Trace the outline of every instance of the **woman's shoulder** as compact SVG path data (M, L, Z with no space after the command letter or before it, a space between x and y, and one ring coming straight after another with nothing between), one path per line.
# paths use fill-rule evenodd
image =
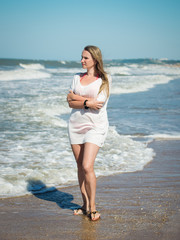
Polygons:
M86 73L81 72L80 73L76 73L74 76L75 78L80 77L81 77Z

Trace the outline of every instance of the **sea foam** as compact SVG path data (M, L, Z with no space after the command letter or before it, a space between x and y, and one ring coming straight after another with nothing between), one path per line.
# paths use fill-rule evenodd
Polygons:
M157 134L159 133L155 134L154 134L146 136L146 138L154 140L160 140L158 141L165 140L163 141L176 140L180 140L180 134L176 133L172 134L173 133L167 134L162 134L164 133L160 134L161 133Z
M45 69L45 67L41 64L35 63L37 64L25 64L21 63L19 64L22 68L27 69L34 69L38 70L41 69Z
M111 93L114 94L129 93L142 92L147 91L152 88L159 84L165 84L175 79L180 78L180 68L178 67L155 65L143 65L143 66L135 64L131 64L127 66L120 66L108 67L107 70L112 76L113 77L113 81Z
M152 88L159 84L163 84L167 83L172 80L174 80L174 76L158 75L147 75L143 76L121 76L121 78L117 77L114 77L113 80L114 80L112 86L111 93L114 94L122 94L129 93L142 92L147 91Z
M50 78L51 76L51 74L47 72L41 71L31 68L26 68L24 69L18 69L6 71L0 71L0 81L4 81L19 80L26 80L37 79Z
M1 170L0 187L0 196L2 197L19 196L30 193L27 188L29 181L40 181L47 186L47 191L53 187L59 187L77 184L77 175L76 164L69 145L67 133L60 131L54 131L54 134L45 135L45 133L37 133L27 137L23 140L22 138L13 143L9 143L9 152L4 158ZM126 172L131 172L143 169L144 165L153 159L154 153L152 149L147 147L145 143L132 140L131 138L119 135L114 127L110 127L106 143L100 151L95 163L95 171L97 176L106 176L112 174Z

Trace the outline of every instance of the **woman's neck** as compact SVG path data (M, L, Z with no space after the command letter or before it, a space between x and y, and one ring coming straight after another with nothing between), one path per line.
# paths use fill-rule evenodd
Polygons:
M87 74L89 77L93 77L97 75L95 69L93 68L89 68L91 69L87 69Z

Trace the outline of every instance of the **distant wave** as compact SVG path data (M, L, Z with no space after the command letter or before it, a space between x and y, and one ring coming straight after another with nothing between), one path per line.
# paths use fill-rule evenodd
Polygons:
M141 92L146 91L154 87L159 84L165 84L172 80L180 78L180 69L179 67L175 67L162 65L145 65L141 66L137 64L128 64L130 65L118 66L112 66L107 68L107 72L108 72L112 75L113 79L112 88L111 93L115 94L128 93Z
M53 60L40 60L16 59L0 59L0 66L18 66L21 64L27 65L32 64L40 64L46 68L56 68L60 67L73 68L79 68L81 67L80 58L79 61L73 61ZM131 65L135 64L143 66L147 65L152 66L154 65L165 66L169 65L174 66L180 66L180 60L157 59L151 59L145 58L147 59L126 59L104 60L104 63L105 67L116 66L120 66Z
M19 64L22 68L27 69L35 69L36 70L41 69L45 69L45 67L41 64L37 63L35 64L25 64L21 63Z
M0 71L0 81L4 81L17 80L26 80L35 79L50 78L52 74L45 72L33 69L29 68L31 69L26 68L28 69L18 69L7 71Z
M162 75L156 75L154 76L150 75L148 76L136 76L126 77L124 76L122 80L121 78L121 81L114 78L115 81L113 82L111 92L113 94L122 94L129 93L142 92L147 91L152 88L159 84L164 84L169 82L170 81L176 79L173 77ZM131 78L131 82L130 80L129 78Z
M58 61L62 64L66 64L66 61Z
M139 139L144 139L143 141L147 142L145 143L150 143L154 141L154 140L159 141L160 141L178 140L179 141L180 139L180 132L175 133L171 132L172 133L155 133L150 135L142 134L143 133L131 135L127 135L125 136L133 139L141 138Z
M174 134L158 134L148 135L148 138L151 138L155 140L164 140L164 141L168 140L166 141L171 140L180 140L180 134L177 133L177 134L172 135Z

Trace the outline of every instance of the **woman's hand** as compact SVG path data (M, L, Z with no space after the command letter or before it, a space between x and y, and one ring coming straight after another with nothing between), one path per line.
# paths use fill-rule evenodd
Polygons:
M102 101L98 101L95 99L91 99L93 100L89 100L86 102L86 106L92 109L97 110L101 109L103 105L104 102Z
M74 100L75 96L75 95L72 90L70 90L67 96L67 101L69 102Z

